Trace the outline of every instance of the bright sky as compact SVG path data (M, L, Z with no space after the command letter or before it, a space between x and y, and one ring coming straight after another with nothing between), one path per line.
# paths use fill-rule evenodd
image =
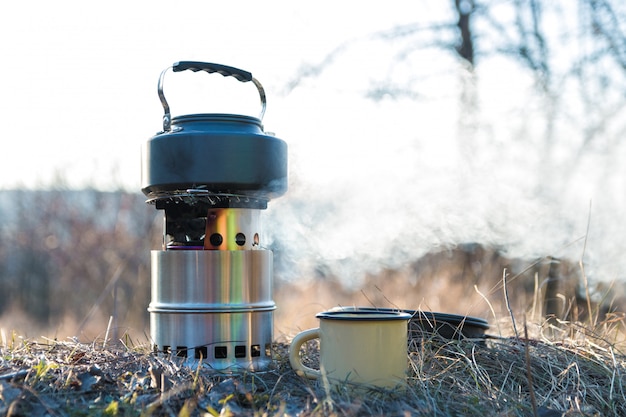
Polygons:
M399 42L372 40L367 36L400 24L450 21L450 2L402 0L379 2L346 2L327 0L312 2L243 0L236 2L182 1L121 1L93 2L61 0L57 1L5 2L0 6L0 112L2 120L3 167L0 188L50 186L59 175L71 186L122 187L140 192L140 145L161 129L162 109L156 93L158 76L163 69L180 60L210 61L248 70L264 84L268 98L264 127L289 143L291 187L287 196L270 204L269 216L294 250L328 259L368 258L371 262L397 264L441 244L475 241L508 245L516 255L581 256L582 244L562 249L585 234L590 204L593 200L591 233L586 255L596 268L588 268L604 279L622 278L626 265L621 253L626 245L626 227L620 214L626 209L624 146L583 158L575 168L564 162L580 142L580 134L565 121L556 127L564 132L554 159L544 159L541 128L527 122L544 111L544 104L528 94L532 82L504 61L482 62L478 76L482 114L479 134L459 133L459 71L450 55L425 48L396 66L404 46ZM215 75L168 72L164 90L174 114L220 111L255 115L259 108L255 87ZM402 98L377 102L364 98L365 91L383 80L411 86L421 99ZM349 45L319 77L309 78L288 94L284 88L304 64L317 64L341 45ZM289 212L290 202L301 200L312 203L298 213ZM316 212L318 206L325 207L326 213Z
M157 79L161 70L179 60L195 60L221 63L248 70L265 85L268 95L267 127L277 131L289 124L289 118L281 115L279 90L304 62L316 63L341 43L409 20L418 13L411 1L392 1L383 7L359 6L359 13L354 13L354 3L329 1L306 3L287 1L268 2L146 1L121 1L91 2L63 1L6 2L0 7L2 48L1 93L0 111L4 121L2 136L6 156L0 186L49 184L57 170L72 185L108 186L111 180L128 188L139 186L139 145L159 129L162 110L156 94ZM171 74L166 80L166 92L175 113L196 100L200 103L193 112L217 109L218 95L203 97L194 90L203 83L222 83L207 77L195 77L193 90L175 90L176 75ZM380 64L373 55L370 62L363 62L363 71ZM253 85L251 94L239 100L244 106L249 99L256 105Z

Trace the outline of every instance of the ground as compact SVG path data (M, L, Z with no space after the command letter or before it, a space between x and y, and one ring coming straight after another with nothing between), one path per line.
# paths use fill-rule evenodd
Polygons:
M518 334L512 334L509 319L493 324L485 339L450 340L433 333L411 337L408 348L409 362L406 385L396 390L370 389L365 393L348 385L330 388L321 382L301 378L291 369L287 356L288 343L277 343L274 347L274 364L270 370L256 373L218 374L204 366L184 366L177 359L153 355L148 347L123 337L119 342L99 340L86 344L71 340L64 341L23 339L16 333L4 334L0 362L0 416L175 416L248 415L252 416L299 415L375 416L380 415L469 416L603 416L626 415L626 362L621 319L599 323L593 327L577 323L525 323L520 319L517 325ZM309 342L301 352L308 364L316 367L319 347L315 342Z

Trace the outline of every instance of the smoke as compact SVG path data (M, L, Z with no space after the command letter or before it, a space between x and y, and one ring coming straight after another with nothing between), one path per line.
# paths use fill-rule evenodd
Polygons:
M286 195L271 202L264 216L270 245L278 254L278 274L286 280L309 279L332 273L347 283L357 284L365 274L406 265L432 250L467 243L476 243L497 247L509 256L532 260L546 255L578 261L583 255L590 280L610 281L622 279L626 261L621 252L626 246L626 223L622 220L626 202L626 168L621 160L626 151L625 144L610 140L619 133L607 131L604 142L585 147L578 127L566 118L554 120L549 141L542 112L544 103L523 88L501 105L482 106L483 111L473 115L469 125L464 122L454 89L457 85L441 87L435 99L383 99L377 102L364 99L350 91L320 88L324 80L296 88L274 111L291 122L276 134L289 143L290 185Z

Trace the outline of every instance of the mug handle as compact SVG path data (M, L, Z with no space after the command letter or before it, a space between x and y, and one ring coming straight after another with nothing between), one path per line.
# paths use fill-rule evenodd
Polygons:
M320 371L306 366L302 364L299 352L302 345L306 342L313 339L319 338L319 328L314 328L302 332L295 336L291 343L289 350L289 360L292 367L298 375L306 377L310 379L316 379L322 376Z

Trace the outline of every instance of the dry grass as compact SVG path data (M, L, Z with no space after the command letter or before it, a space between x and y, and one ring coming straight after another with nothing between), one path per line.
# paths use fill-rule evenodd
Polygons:
M205 367L183 366L178 359L155 356L150 351L148 341L140 344L136 335L125 335L115 344L113 333L107 330L102 338L83 343L76 339L53 340L24 338L3 331L0 343L0 416L221 416L236 415L267 416L281 415L376 416L570 416L626 416L626 329L623 314L600 312L601 303L592 307L588 297L579 309L575 300L562 303L557 315L543 320L547 297L541 277L551 274L539 269L526 277L519 274L507 280L501 278L504 264L510 262L487 252L466 253L458 251L443 255L451 260L447 266L440 255L404 271L387 273L370 279L358 291L351 293L327 279L327 286L317 283L298 292L286 285L277 291L277 333L281 342L274 345L275 361L271 370L256 373L218 374ZM491 326L487 340L445 340L435 335L421 335L409 343L406 387L396 390L372 389L365 394L346 385L333 388L299 377L290 367L287 354L288 342L299 330L317 325L313 314L337 305L369 305L431 310L488 317ZM319 345L310 341L303 350L304 362L315 368L318 361ZM558 299L569 300L568 292L559 287ZM513 294L518 305L507 311L511 304L507 294ZM521 314L517 311L528 311L528 320ZM414 275L424 270L424 277ZM506 283L509 293L502 292Z
M626 356L620 348L623 336L622 319L617 317L590 329L587 324L569 323L523 325L523 320L518 320L518 328L530 335L492 336L483 342L442 340L437 336L410 341L408 378L405 389L390 391L373 389L365 395L356 393L347 386L331 389L318 382L301 379L289 366L286 343L275 344L275 366L270 371L235 375L216 374L207 369L182 366L178 361L152 355L146 346L136 345L127 337L115 346L104 347L104 340L86 344L75 341L31 340L4 334L0 351L0 416L119 416L310 415L364 416L383 415L466 416L569 416L605 416L626 415ZM308 362L315 364L318 357L318 346L310 341L303 353ZM510 328L509 324L499 324L497 329Z

